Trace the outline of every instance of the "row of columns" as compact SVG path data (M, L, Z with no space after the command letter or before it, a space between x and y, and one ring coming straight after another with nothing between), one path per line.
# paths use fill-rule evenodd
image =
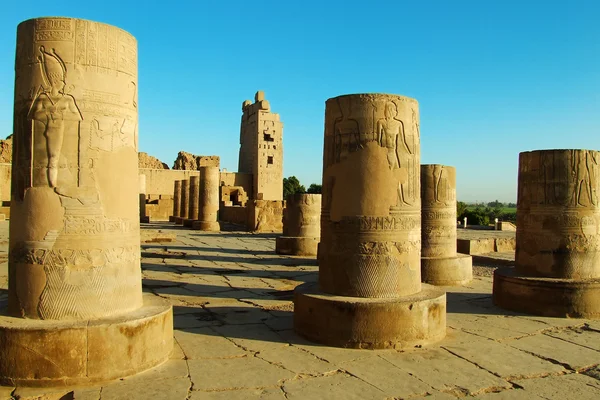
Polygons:
M218 220L220 175L219 168L211 166L204 166L199 168L199 176L191 176L187 179L174 181L173 204L173 214L170 218L170 221L194 229L206 231L220 231L220 226Z

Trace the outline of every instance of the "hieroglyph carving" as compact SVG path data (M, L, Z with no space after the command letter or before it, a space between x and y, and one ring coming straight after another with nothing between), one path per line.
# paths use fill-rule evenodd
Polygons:
M64 92L66 84L66 76L67 70L63 61L53 48L50 53L46 51L44 46L39 46L40 56L39 57L41 72L45 85L39 88L28 115L28 119L41 123L44 136L46 140L47 158L47 172L48 182L51 187L57 187L59 157L62 148L65 129L74 129L79 137L79 123L83 118L73 96ZM37 164L34 158L33 165Z
M600 178L598 167L600 159L597 152L586 150L554 150L534 154L524 153L522 157L527 157L520 165L520 174L527 177L527 184L519 186L519 203L531 205L552 205L574 207L592 207L598 205L598 186ZM565 157L561 156L563 152L568 153Z
M387 149L387 159L391 170L396 170L400 179L398 187L398 206L413 206L418 196L417 189L419 176L419 155L418 151L420 144L418 112L414 108L410 109L410 120L407 125L399 114L399 105L396 103L402 99L386 100L376 97L369 100L368 111L361 110L361 118L355 118L353 114L355 106L351 97L341 96L334 99L337 106L337 116L330 119L333 123L326 138L326 152L325 167L342 162L352 153L364 148L367 143L375 142L380 146ZM324 207L330 202L330 196L324 192ZM328 186L329 191L332 185Z

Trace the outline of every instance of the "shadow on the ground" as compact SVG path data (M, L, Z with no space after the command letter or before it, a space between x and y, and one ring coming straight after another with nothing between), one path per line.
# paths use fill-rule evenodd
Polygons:
M215 233L219 235L219 237L228 238L233 238L256 239L274 239L282 235L282 233L259 233L255 232L235 231L225 231L210 233L204 233L200 231L196 231L199 233L191 233L190 236L203 237L215 237Z
M494 305L492 299L492 293L478 293L468 292L470 293L452 292L448 291L446 294L447 302L447 313L485 315L508 316L524 316L525 314L515 312L503 309Z
M240 267L234 268L202 267L197 266L170 264L158 264L142 263L142 270L147 271L164 272L184 274L209 275L231 275L242 276L250 278L266 278L296 280L301 282L305 282L310 278L306 277L312 275L317 276L318 272L312 269L303 269L314 265L308 264L294 265L284 265L286 266L295 266L299 268L288 270L281 270L276 268L283 265L265 265L265 269L256 270Z
M226 337L232 340L239 339L296 345L309 344L318 345L307 341L293 332L293 311L276 309L271 310L246 308L229 306L217 307L207 310L201 307L174 306L174 329L195 334L199 334L220 337ZM194 326L194 318L197 322L198 326ZM254 346L250 345L248 350L252 350Z
M183 245L176 245L160 244L156 245L150 244L145 244L141 246L142 250L146 250L157 249L166 252L174 250L190 250L195 251L196 249L200 250L204 252L217 252L231 254L263 255L274 255L276 251L268 250L252 250L244 249L222 248L205 247L197 248L192 247ZM190 255L186 255L186 259L190 257ZM147 254L154 254L156 253L149 252ZM157 254L163 254L162 252ZM142 256L147 257L146 255Z
M154 252L142 251L142 259L176 259L195 260L211 262L216 262L240 264L264 265L303 266L307 265L314 266L318 265L316 258L286 257L255 257L212 255L201 255L187 254L183 252L172 251L166 252ZM241 254L238 252L233 252L230 254ZM266 254L274 254L267 251ZM220 251L218 248L213 250Z

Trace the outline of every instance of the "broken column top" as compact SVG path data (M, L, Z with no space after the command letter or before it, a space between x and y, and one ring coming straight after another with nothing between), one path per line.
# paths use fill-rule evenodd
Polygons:
M265 98L264 91L257 91L255 95L255 101L253 104L251 100L245 100L242 105L242 111L251 114L255 113L257 110L270 111L270 106L269 102Z

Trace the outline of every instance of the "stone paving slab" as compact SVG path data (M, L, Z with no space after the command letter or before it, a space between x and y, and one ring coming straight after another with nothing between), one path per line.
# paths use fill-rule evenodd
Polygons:
M33 389L0 387L0 399L64 400L149 399L189 400L204 399L384 399L418 398L435 399L472 398L491 400L512 399L600 399L600 321L550 318L524 315L496 308L491 302L492 276L495 264L474 262L474 280L463 287L443 287L447 291L448 325L447 338L436 345L404 351L384 350L377 351L331 348L310 342L293 332L293 289L300 283L317 281L318 266L314 258L279 256L274 253L276 235L239 232L203 233L168 224L152 223L146 227L176 238L170 243L142 243L143 291L168 299L174 305L175 345L169 361L147 372L104 385L85 388ZM7 259L8 222L0 222L0 261ZM7 262L0 264L0 301L7 296ZM511 236L514 232L472 231L465 234L493 237Z

